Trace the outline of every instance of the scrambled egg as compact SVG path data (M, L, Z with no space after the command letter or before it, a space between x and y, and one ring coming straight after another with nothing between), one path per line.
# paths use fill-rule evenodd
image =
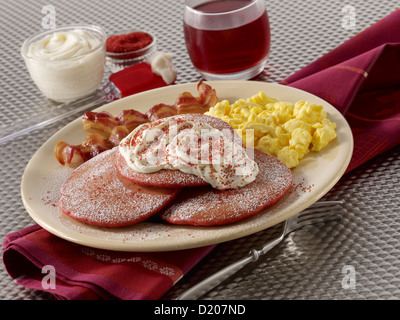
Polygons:
M259 92L258 94L246 100L240 99L230 105L228 100L220 101L205 114L220 118L232 126L239 133L246 147L253 147L266 153L275 156L290 168L296 167L301 159L311 151L319 151L325 147L328 143L336 137L336 124L330 121L322 106L313 104L307 101L302 100L294 104L287 102L277 100L268 96L263 92Z

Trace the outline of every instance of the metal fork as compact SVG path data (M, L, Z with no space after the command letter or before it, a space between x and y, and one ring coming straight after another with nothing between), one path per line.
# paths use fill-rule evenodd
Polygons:
M337 221L341 219L340 210L340 206L344 203L341 201L321 201L313 204L313 205L285 221L280 235L275 239L268 241L260 250L252 249L249 253L249 255L219 271L186 291L175 299L178 300L192 300L197 299L209 291L217 286L225 280L251 262L257 261L261 255L265 254L282 241L286 235L306 225L330 221Z

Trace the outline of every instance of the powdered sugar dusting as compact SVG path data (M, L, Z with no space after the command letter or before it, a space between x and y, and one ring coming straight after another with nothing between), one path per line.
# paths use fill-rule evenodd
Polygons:
M60 204L63 211L79 221L102 226L113 227L125 226L145 220L163 207L174 198L178 191L174 189L158 189L145 187L137 185L129 181L124 181L118 175L114 161L117 148L103 153L82 165L72 172L70 176L61 188L61 195Z
M54 172L51 177L42 177L40 182L42 191L41 191L40 195L33 194L32 197L40 197L46 207L58 208L59 204L60 196L60 189L67 176L68 177L72 170L67 167L61 167L60 169Z

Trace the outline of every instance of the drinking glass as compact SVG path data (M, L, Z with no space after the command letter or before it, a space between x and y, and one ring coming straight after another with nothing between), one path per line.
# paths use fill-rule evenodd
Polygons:
M183 23L186 46L192 62L197 71L207 80L233 80L240 79L244 80L252 78L261 73L265 66L270 50L270 29L265 0L185 0Z

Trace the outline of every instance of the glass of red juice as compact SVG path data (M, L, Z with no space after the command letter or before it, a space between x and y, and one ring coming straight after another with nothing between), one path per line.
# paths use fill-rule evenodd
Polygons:
M185 0L183 21L185 41L188 53L195 68L206 80L244 80L253 78L263 71L270 51L270 29L265 0Z

